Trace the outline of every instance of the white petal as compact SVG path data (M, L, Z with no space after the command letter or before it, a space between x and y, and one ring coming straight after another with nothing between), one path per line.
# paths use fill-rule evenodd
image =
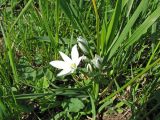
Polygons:
M57 76L63 76L68 74L71 73L71 69L66 69L62 70L59 74L58 72Z
M59 69L66 69L71 67L65 62L63 61L51 61L50 64L54 67L58 68Z
M74 45L71 52L71 56L72 60L76 63L77 59L78 61L79 55L77 48L77 45Z
M72 61L67 55L62 52L59 52L63 60L68 63L72 63Z
M83 57L82 55L81 58L80 56L76 62L76 66L78 66Z

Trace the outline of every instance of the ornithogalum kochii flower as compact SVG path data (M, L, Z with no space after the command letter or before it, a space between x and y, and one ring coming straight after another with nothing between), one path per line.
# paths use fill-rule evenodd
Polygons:
M64 61L54 60L56 61L51 61L50 64L54 67L59 68L57 69L62 69L62 71L56 75L58 76L62 76L73 73L77 68L82 58L82 57L83 56L79 57L78 48L77 50L77 45L74 45L71 52L71 58L70 58L65 54L63 52L59 52L61 56Z

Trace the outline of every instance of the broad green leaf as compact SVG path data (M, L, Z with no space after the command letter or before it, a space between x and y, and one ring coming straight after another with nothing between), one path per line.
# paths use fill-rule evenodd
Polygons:
M48 88L49 86L49 82L46 76L44 76L43 79L43 88Z
M64 109L66 110L64 111L73 112L78 112L85 107L84 106L84 105L82 101L77 98L71 98L70 100L63 102L62 106L63 108Z
M0 99L0 119L3 119L7 114L7 110L5 106Z

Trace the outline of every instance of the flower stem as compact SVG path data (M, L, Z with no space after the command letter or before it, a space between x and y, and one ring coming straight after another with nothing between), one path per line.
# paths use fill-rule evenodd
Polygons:
M97 101L99 92L99 83L95 81L93 84L94 93L95 101Z

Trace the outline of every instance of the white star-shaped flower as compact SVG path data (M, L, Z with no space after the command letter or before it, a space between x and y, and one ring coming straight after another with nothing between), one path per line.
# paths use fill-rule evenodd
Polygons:
M63 52L59 52L61 56L64 61L54 60L56 61L51 61L50 64L54 67L59 68L57 69L62 69L62 71L56 75L59 76L63 76L74 72L77 68L82 58L82 55L80 58L79 55L77 48L77 45L74 45L71 52L71 58L70 58L65 54Z

